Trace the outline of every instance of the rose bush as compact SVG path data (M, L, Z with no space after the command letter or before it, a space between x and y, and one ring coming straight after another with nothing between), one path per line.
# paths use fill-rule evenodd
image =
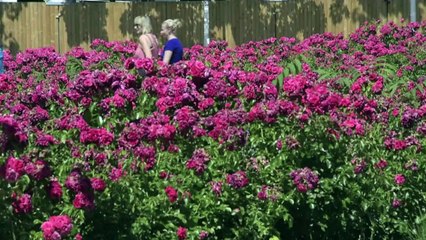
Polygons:
M134 43L94 40L89 51L77 47L62 56L51 48L29 49L13 56L6 52L4 61L6 70L0 77L0 235L6 239L288 239L404 239L414 235L426 210L425 175L426 95L425 91L426 69L426 22L401 25L377 22L364 24L347 38L327 33L314 35L300 42L285 37L247 43L230 50L225 42L215 41L206 47L197 45L185 50L185 60L170 66L156 60L131 58L136 47Z

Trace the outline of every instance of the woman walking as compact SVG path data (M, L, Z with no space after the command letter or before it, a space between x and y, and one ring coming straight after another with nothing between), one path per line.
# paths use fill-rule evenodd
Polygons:
M156 36L152 32L152 27L150 19L148 16L139 16L134 19L134 28L137 34L140 35L139 38L138 46L135 53L135 57L142 58L154 58L158 56L159 44Z
M182 24L180 20L176 19L168 19L162 23L161 34L167 41L164 47L164 49L162 55L162 59L164 63L169 64L173 64L183 59L183 48L182 44L178 38L176 36L176 31Z

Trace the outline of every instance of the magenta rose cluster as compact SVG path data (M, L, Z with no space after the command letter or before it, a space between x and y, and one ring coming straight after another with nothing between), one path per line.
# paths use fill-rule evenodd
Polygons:
M43 237L47 240L55 240L66 239L69 234L70 234L73 227L72 221L70 217L65 215L60 215L56 216L52 216L45 222L41 225L41 228L43 232Z
M290 174L290 176L293 181L293 183L296 187L298 191L304 193L308 191L309 190L313 190L317 187L319 183L319 179L318 175L309 168L306 167L302 169L293 170Z

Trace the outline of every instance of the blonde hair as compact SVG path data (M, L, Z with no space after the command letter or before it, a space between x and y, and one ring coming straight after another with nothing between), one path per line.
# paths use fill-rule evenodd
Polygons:
M182 26L182 22L178 19L169 19L165 20L162 24L164 26L168 29L172 31L170 32L175 32L176 30Z
M134 24L137 24L141 26L142 30L142 34L145 34L152 33L152 28L151 21L149 17L145 15L146 16L137 16L134 20Z

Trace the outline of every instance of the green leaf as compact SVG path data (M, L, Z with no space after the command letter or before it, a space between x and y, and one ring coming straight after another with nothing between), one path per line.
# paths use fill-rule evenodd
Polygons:
M282 90L284 75L284 73L282 73L276 78L278 79L273 80L272 83L273 84L276 86L278 91L280 91L281 88Z
M98 116L99 127L100 126L102 126L104 122L104 118L103 120L102 116Z
M290 70L287 68L286 67L283 71L283 75L284 77L288 77L290 74Z
M346 77L341 77L343 78L339 78L337 82L341 84L343 86L347 88L351 87L353 82L351 81L352 80Z
M299 58L297 58L294 60L294 64L296 68L297 74L301 72L302 72L302 63Z
M287 65L288 69L289 69L291 74L296 75L298 73L295 65L293 64L295 63L291 63Z

